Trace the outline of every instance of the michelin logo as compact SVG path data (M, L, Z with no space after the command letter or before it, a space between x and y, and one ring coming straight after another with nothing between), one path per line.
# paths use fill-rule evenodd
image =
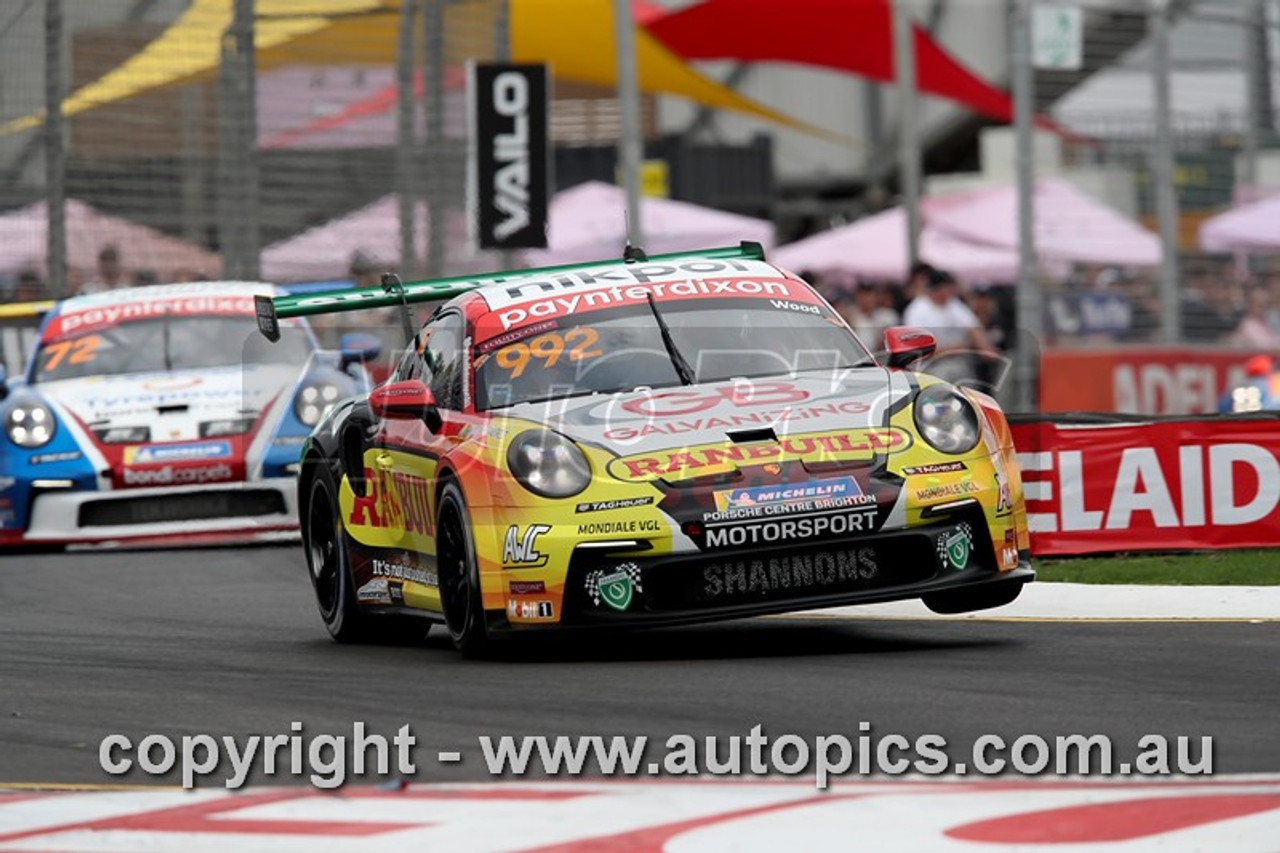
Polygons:
M231 456L231 447L227 441L162 445L140 446L127 448L124 455L125 464L136 465L194 461L225 458Z

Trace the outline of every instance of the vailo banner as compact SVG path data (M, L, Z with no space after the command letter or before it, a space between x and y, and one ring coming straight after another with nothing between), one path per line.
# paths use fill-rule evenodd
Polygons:
M1059 555L1122 551L1273 547L1280 544L1280 420L1270 417L1190 419L1118 424L1014 423L1012 429L1020 463L1034 555Z

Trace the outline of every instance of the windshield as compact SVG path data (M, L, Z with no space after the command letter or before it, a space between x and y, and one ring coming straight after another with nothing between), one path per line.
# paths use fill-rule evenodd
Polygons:
M56 340L43 342L36 356L33 382L47 382L86 377L257 364L303 363L310 356L311 346L303 326L282 324L280 343L272 344L256 333L250 317L221 315L187 315L152 317L60 337Z
M476 404L480 410L592 393L609 393L684 384L654 314L647 303L542 322L508 333L475 347ZM875 364L869 353L834 314L824 305L723 298L714 300L684 299L656 303L679 357L692 368L694 382L763 377L817 369L832 369Z

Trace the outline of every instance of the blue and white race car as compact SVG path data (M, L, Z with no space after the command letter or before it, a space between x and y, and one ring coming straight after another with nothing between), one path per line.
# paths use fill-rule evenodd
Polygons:
M87 543L167 544L265 540L296 535L295 478L302 442L331 405L368 388L363 362L378 356L378 339L356 334L343 339L342 353L322 352L304 321L285 327L281 344L267 345L255 331L253 296L286 293L268 284L196 283L129 289L71 298L46 309L35 346L21 377L0 377L0 546L36 546Z

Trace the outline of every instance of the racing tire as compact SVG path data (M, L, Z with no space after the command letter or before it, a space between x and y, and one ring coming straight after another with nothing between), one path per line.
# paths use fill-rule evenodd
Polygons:
M370 640L370 620L361 612L355 596L346 545L339 514L338 490L328 466L320 466L310 485L305 517L307 522L304 532L305 553L320 615L331 637L339 643L356 643Z
M487 631L473 537L465 501L456 483L448 482L442 491L437 511L437 567L444 620L453 644L464 656L469 658L482 657L492 649L492 641Z
M1004 582L973 588L964 588L925 595L922 599L925 605L933 612L948 615L995 608L1009 604L1018 598L1025 584Z

